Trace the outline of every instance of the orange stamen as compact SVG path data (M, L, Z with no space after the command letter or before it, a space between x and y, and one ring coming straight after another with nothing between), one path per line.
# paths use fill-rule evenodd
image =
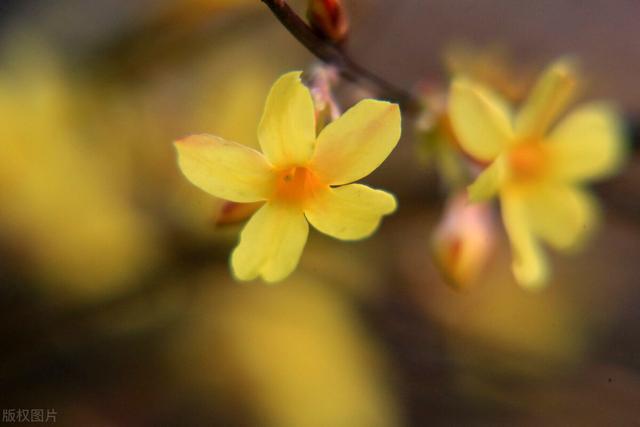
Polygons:
M546 168L548 161L548 156L546 150L541 142L525 142L518 145L509 153L509 160L514 177L518 180L528 180L540 178Z
M305 167L298 166L281 170L277 174L277 180L274 198L281 201L299 204L303 202L319 190L327 187L318 178L313 171Z

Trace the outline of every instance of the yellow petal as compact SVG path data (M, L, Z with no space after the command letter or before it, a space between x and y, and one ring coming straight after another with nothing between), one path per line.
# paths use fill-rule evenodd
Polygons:
M285 278L296 268L308 235L308 224L300 210L290 205L283 204L267 203L255 213L241 232L240 242L231 255L231 263L234 274L240 280L251 280L261 276L266 282L276 282Z
M508 144L512 137L512 129L510 113L508 107L497 95L480 85L476 84L465 78L456 78L453 83L449 103L449 114L455 134L464 150L474 157L484 161L492 161Z
M625 156L625 143L621 128L619 116L613 108L604 104L593 104L583 107L571 114L554 129L549 138L549 151L553 164L553 175L559 179L574 182L595 179L608 175L618 170Z
M542 249L536 239L528 218L527 206L522 196L509 193L502 193L501 206L503 221L511 243L513 253L512 270L517 281L522 286L529 289L539 289L546 284L548 269L546 260Z
M506 178L508 172L505 158L503 156L499 156L491 165L484 170L468 188L468 194L470 202L476 202L485 201L495 196L499 191Z
M367 176L381 164L395 147L399 140L401 132L401 117L398 105L381 101L368 99L361 101L336 120L325 127L319 135L315 154L311 166L318 175L331 185L339 185L353 182Z
M269 161L275 166L281 167L305 164L310 158L313 152L316 137L315 130L315 114L313 102L310 92L302 83L300 79L301 72L291 72L282 76L274 83L268 95L263 115L258 128L258 139L263 152Z
M185 176L196 186L217 197L236 202L253 202L264 200L269 197L273 191L273 174L270 166L260 153L246 146L211 135L194 135L176 142L179 166Z
M367 237L375 231L384 215L392 213L396 208L396 200L392 194L379 190L375 190L360 184L351 184L336 188L332 188L317 195L305 208L306 217L313 226L320 231L333 237L344 240L355 240Z
M516 134L521 137L539 138L543 136L549 127L570 101L575 91L577 83L577 76L575 68L571 61L564 59L554 63L546 70L538 81L517 117L515 126Z
M579 188L566 185L547 185L538 189L527 196L527 208L530 222L535 233L551 245L558 249L569 249L579 246L594 229L598 218L597 204L587 192Z

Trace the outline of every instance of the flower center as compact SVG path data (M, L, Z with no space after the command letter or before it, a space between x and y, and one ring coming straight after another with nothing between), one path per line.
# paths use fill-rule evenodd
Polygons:
M277 178L275 194L274 198L283 201L293 203L301 203L320 189L324 187L323 183L320 181L313 171L305 167L296 166L277 171Z
M548 159L548 154L540 141L527 142L519 143L509 154L509 161L514 178L519 181L527 181L539 179L543 175L544 171L547 167Z

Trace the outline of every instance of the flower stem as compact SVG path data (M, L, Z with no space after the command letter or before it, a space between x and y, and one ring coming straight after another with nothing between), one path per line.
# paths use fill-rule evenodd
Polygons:
M397 103L407 112L415 112L419 110L421 105L418 99L411 93L395 86L354 61L337 45L318 36L294 10L289 6L285 0L262 0L269 8L284 27L304 46L319 59L328 64L335 66L343 77L355 82L363 82L372 86L378 91L380 96Z

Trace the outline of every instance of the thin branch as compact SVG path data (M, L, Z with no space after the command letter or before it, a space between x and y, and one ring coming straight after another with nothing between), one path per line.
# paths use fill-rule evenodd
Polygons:
M291 34L314 55L325 63L335 66L344 78L357 82L364 82L372 86L386 99L399 103L404 110L414 112L420 108L420 103L414 95L407 91L397 87L352 60L344 51L334 44L318 36L284 0L260 0L266 4L276 17Z

